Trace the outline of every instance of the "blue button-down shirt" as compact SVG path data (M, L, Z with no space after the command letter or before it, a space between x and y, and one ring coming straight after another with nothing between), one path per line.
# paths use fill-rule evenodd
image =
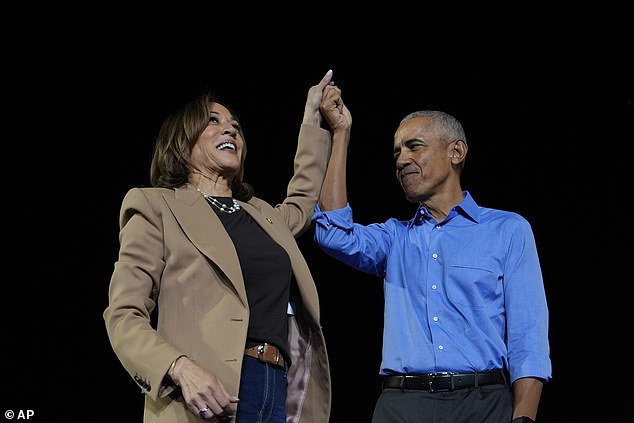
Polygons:
M469 193L464 190L464 199L439 223L421 206L412 220L403 221L392 218L382 223L363 225L354 223L350 204L341 209L324 212L317 206L314 215L316 243L329 255L357 269L383 278L385 299L383 346L380 374L404 373L409 374L444 372L472 372L503 368L509 370L512 380L523 377L551 378L548 333L548 309L535 240L529 223L516 213L478 206Z

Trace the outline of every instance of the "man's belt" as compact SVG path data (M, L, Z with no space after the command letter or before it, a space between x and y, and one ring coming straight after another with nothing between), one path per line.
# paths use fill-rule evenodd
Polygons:
M501 370L493 370L493 371L470 373L454 373L446 372L425 374L409 375L389 375L384 377L382 385L383 389L422 390L431 392L444 391L451 391L460 389L476 387L484 385L499 384L508 385L508 378L505 372Z

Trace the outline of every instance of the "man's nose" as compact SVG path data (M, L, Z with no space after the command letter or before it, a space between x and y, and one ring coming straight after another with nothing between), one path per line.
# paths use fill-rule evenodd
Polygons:
M396 166L398 170L401 170L409 164L411 163L411 159L409 155L405 152L401 152L396 160Z

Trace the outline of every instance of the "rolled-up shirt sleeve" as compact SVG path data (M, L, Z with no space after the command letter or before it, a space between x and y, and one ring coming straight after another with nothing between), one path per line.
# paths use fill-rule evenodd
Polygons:
M384 276L386 259L390 249L391 241L391 236L385 224L361 225L353 222L353 213L350 205L346 204L343 208L329 211L322 211L317 204L312 220L315 224L315 230L314 239L321 249L327 254L349 265L358 270L378 276Z

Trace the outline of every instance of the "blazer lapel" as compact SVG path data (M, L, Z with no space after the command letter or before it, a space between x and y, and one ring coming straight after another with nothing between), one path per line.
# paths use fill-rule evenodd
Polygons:
M198 192L192 189L182 188L177 188L173 199L167 196L165 198L175 217L192 243L206 256L218 266L226 275L245 305L248 304L242 273L235 248L222 223L215 213L211 210L208 204Z

